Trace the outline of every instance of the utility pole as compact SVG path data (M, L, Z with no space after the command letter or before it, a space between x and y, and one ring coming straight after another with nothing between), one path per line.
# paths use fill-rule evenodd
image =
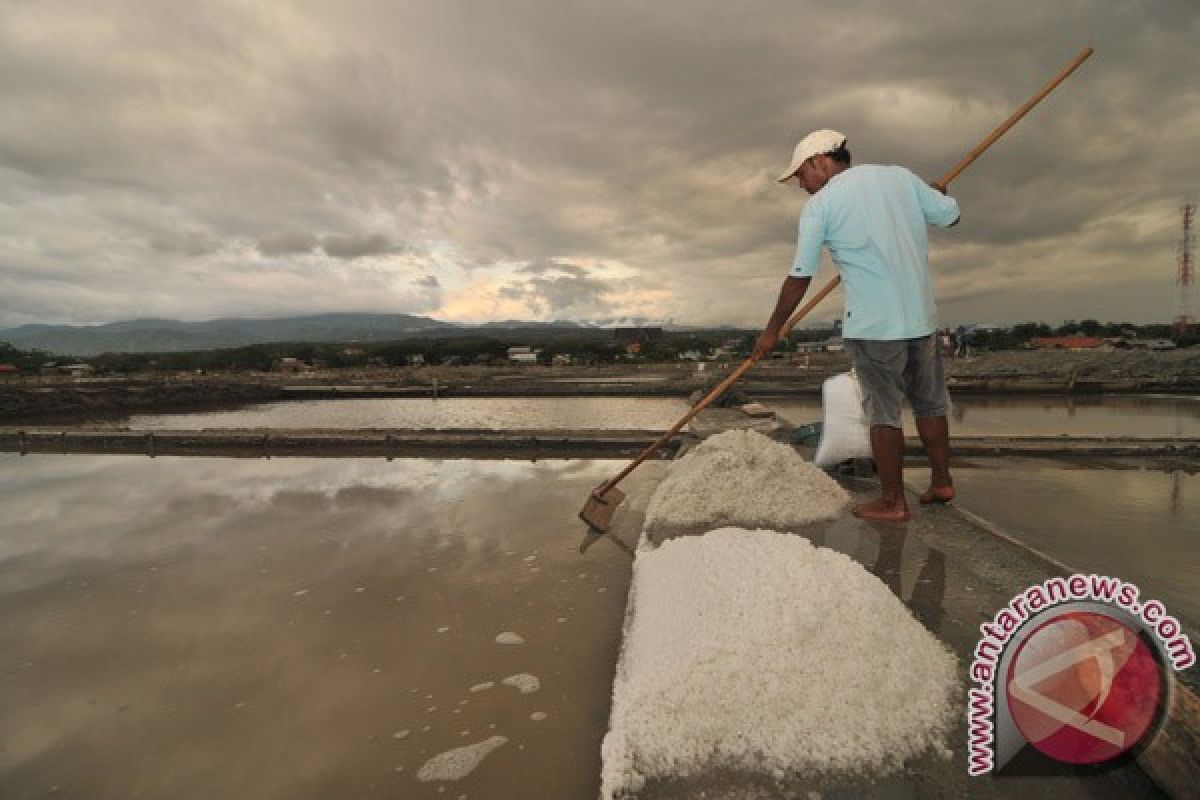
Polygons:
M1186 202L1182 207L1182 234L1179 246L1177 279L1179 304L1173 327L1176 337L1184 337L1191 333L1195 323L1191 307L1190 288L1194 280L1194 242L1192 230L1196 207L1192 202Z

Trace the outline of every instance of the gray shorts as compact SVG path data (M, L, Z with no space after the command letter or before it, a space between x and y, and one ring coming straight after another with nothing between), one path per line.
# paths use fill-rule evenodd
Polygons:
M903 399L907 397L916 418L944 416L950 408L942 357L933 334L919 338L893 341L853 339L844 339L845 348L850 357L864 394L864 408L869 424L902 428L901 413Z

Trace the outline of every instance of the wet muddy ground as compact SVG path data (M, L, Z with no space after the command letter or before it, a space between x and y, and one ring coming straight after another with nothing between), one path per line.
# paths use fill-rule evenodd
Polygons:
M104 456L4 456L0 460L0 785L4 798L458 798L595 797L602 740L632 557L607 539L580 555L583 525L574 517L589 491L624 462L407 461L294 459L265 461ZM462 780L422 782L420 768L435 755L495 738L506 740ZM626 481L634 505L643 505L663 466L649 463ZM639 518L629 512L617 528L630 540Z

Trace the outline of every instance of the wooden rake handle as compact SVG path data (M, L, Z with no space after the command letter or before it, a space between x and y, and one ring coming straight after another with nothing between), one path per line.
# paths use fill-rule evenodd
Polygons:
M1095 51L1090 46L1082 50L1073 61L1003 122L977 146L954 166L939 182L944 188L1083 63ZM673 426L645 449L638 457L613 478L596 488L592 495L600 497L658 451L692 419L744 375L759 360L753 354L694 406ZM841 283L840 275L835 277L796 312L780 330L780 339L785 338L799 321L806 315Z
M985 151L1081 65L1095 51L1090 47L1086 47L1061 71L1039 91L1002 123L986 138L954 166L940 181L941 185L947 185L969 166Z
M695 405L668 430L652 443L632 462L613 478L595 489L594 495L602 496L648 458L652 456L665 445L692 419L735 383L759 360L757 356L753 354ZM817 293L800 309L791 318L782 329L781 338L787 335L796 324L825 298L839 284L836 278Z

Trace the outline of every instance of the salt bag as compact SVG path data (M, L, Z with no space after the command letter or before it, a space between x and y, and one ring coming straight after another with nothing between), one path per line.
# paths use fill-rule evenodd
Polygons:
M843 461L858 458L870 458L872 454L870 443L869 428L864 409L864 400L861 386L852 371L832 376L824 381L822 389L822 424L821 437L814 456L814 465L827 469Z

